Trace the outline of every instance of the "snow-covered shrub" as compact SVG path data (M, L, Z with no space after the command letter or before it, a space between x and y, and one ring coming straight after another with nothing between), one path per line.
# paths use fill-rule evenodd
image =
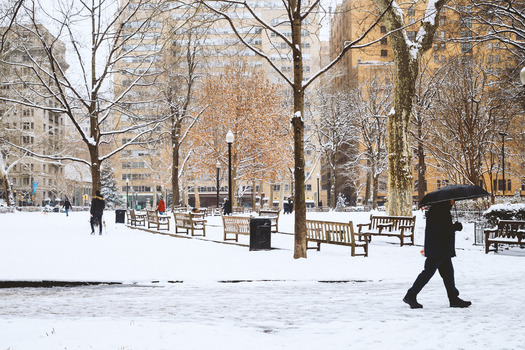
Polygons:
M342 208L346 206L347 204L347 202L345 196L341 193L339 193L337 199L336 205L336 209L338 208Z
M498 204L491 206L488 210L483 213L484 218L492 225L497 225L498 219L505 220L525 220L525 203L515 203L513 204L509 203L504 204Z

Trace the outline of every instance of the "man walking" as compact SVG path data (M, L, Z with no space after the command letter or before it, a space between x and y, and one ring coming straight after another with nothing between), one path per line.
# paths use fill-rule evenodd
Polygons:
M72 207L70 202L69 201L67 197L66 198L63 206L65 209L66 216L68 216L69 209Z
M105 201L101 194L100 195L100 191L96 191L96 195L92 199L90 212L91 214L91 222L90 220L92 232L90 233L93 235L95 234L95 230L94 226L97 221L100 229L100 235L102 235L102 219L103 211L105 207Z
M425 238L424 251L426 258L424 269L419 275L402 300L413 309L424 307L417 301L416 296L430 280L437 270L439 271L444 283L450 303L450 307L461 308L465 308L471 305L471 301L465 301L459 298L459 291L455 288L454 271L451 258L455 256L455 232L463 230L460 222L452 223L452 217L450 211L454 201L450 201L432 204L427 214L425 233Z

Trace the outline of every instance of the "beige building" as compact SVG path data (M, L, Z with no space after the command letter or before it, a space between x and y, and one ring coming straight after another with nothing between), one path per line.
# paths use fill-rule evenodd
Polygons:
M446 7L440 15L440 26L437 31L432 49L428 51L422 61L425 66L424 74L436 74L452 57L462 57L467 60L485 55L487 62L495 67L503 68L508 61L505 51L499 49L498 42L486 42L475 45L466 39L472 36L473 30L482 31L488 28L472 27L476 25L472 19L472 8L466 1L464 5L454 9ZM380 24L370 32L369 40L380 40L376 43L360 50L351 50L338 65L339 76L334 79L333 89L347 89L365 84L373 77L384 77L383 81L386 86L394 83L390 79L393 66L393 57L388 37L381 38L387 32L385 27ZM332 59L346 43L356 40L364 28L373 22L369 9L375 6L370 0L351 1L345 0L337 8L331 20L330 50ZM497 170L487 169L480 184L495 195L503 194L502 188L506 188L506 195L518 194L525 195L525 182L523 169L519 169L520 165L506 164L506 187L503 183L501 166L496 159L494 166ZM447 184L459 181L450 177L446 171L441 171L434 158L427 153L426 158L426 182L424 186L426 193L435 190ZM408 39L414 39L419 28L419 20L425 12L427 2L423 2L400 4L403 11L406 24L413 24L413 27L408 27L406 33ZM380 176L378 199L379 205L384 204L386 197L386 171ZM362 205L365 197L367 173L362 171L362 185L357 188L357 203ZM416 166L418 161L414 157L414 202L418 199L417 184L418 175ZM461 38L454 42L450 38Z
M55 153L64 147L64 141L66 137L65 117L59 113L38 108L40 106L53 107L56 103L53 98L40 97L36 97L39 83L33 71L39 65L46 65L45 54L39 43L38 39L32 31L15 27L8 35L0 61L0 95L4 98L18 99L22 96L29 96L29 103L25 105L12 103L0 100L0 135L19 147L18 148L4 144L0 144L3 160L3 165L8 170L7 177L15 196L16 205L22 206L29 205L41 205L59 200L65 195L64 176L64 165L60 162L52 162L30 156L30 152L42 155ZM68 68L65 62L65 46L58 41L55 52L61 62L64 70ZM0 198L5 197L3 182L6 178L0 178ZM47 36L52 36L43 26L39 26L39 30Z
M270 64L240 42L228 22L205 10L195 14L191 8L173 6L149 21L147 33L125 47L130 53L118 64L114 90L117 95L131 85L136 74L160 72L163 62L178 63L173 69L184 72L188 65L182 59L188 44L196 46L197 72L201 80L211 74L221 74L225 66L244 61L251 67L264 69L274 82L280 82L281 77L271 68ZM121 155L120 161L115 162L115 172L121 193L133 200L133 205L143 208L156 202L158 195L162 194L171 200L171 162L162 162L160 158L169 156L170 149L129 146ZM253 48L262 51L283 74L293 77L291 51L283 41L257 24L252 14L238 6L229 11L240 33ZM238 183L238 193L242 193L240 205L251 205L253 196L267 205L282 206L282 202L294 192L290 176L275 183L257 183L253 189L253 183ZM216 204L217 197L215 176L199 178L193 175L190 182L181 179L182 198L187 199L189 205L211 206ZM140 89L135 87L127 94L128 102L126 112L114 116L116 126L121 127L132 125L134 116L152 115L159 109L144 101L157 91L152 87ZM318 38L319 24L311 20L303 30L302 39L305 79L317 72L321 64L321 44ZM285 36L290 37L292 32L287 31L285 11L280 1L271 0L262 2L249 2L256 15L282 32ZM313 206L318 201L317 178L320 169L318 155L314 152L307 151L306 170L307 177L306 192L307 202ZM220 169L220 204L227 193L227 168ZM126 133L116 142L116 146L121 146L133 138L136 133ZM125 24L131 30L142 25L148 14L144 11L144 19ZM158 80L168 79L159 74ZM200 200L194 201L197 192Z

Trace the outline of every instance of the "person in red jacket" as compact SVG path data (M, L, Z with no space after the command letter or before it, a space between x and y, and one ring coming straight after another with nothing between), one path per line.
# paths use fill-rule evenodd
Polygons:
M162 196L159 201L157 206L157 210L160 215L163 215L165 211L165 204L162 198Z

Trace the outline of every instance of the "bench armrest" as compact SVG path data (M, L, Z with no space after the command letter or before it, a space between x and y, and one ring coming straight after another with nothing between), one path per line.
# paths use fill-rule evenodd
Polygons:
M365 224L357 224L359 234L361 231L363 226L364 227L368 227L369 230L370 228L372 223L369 223Z

